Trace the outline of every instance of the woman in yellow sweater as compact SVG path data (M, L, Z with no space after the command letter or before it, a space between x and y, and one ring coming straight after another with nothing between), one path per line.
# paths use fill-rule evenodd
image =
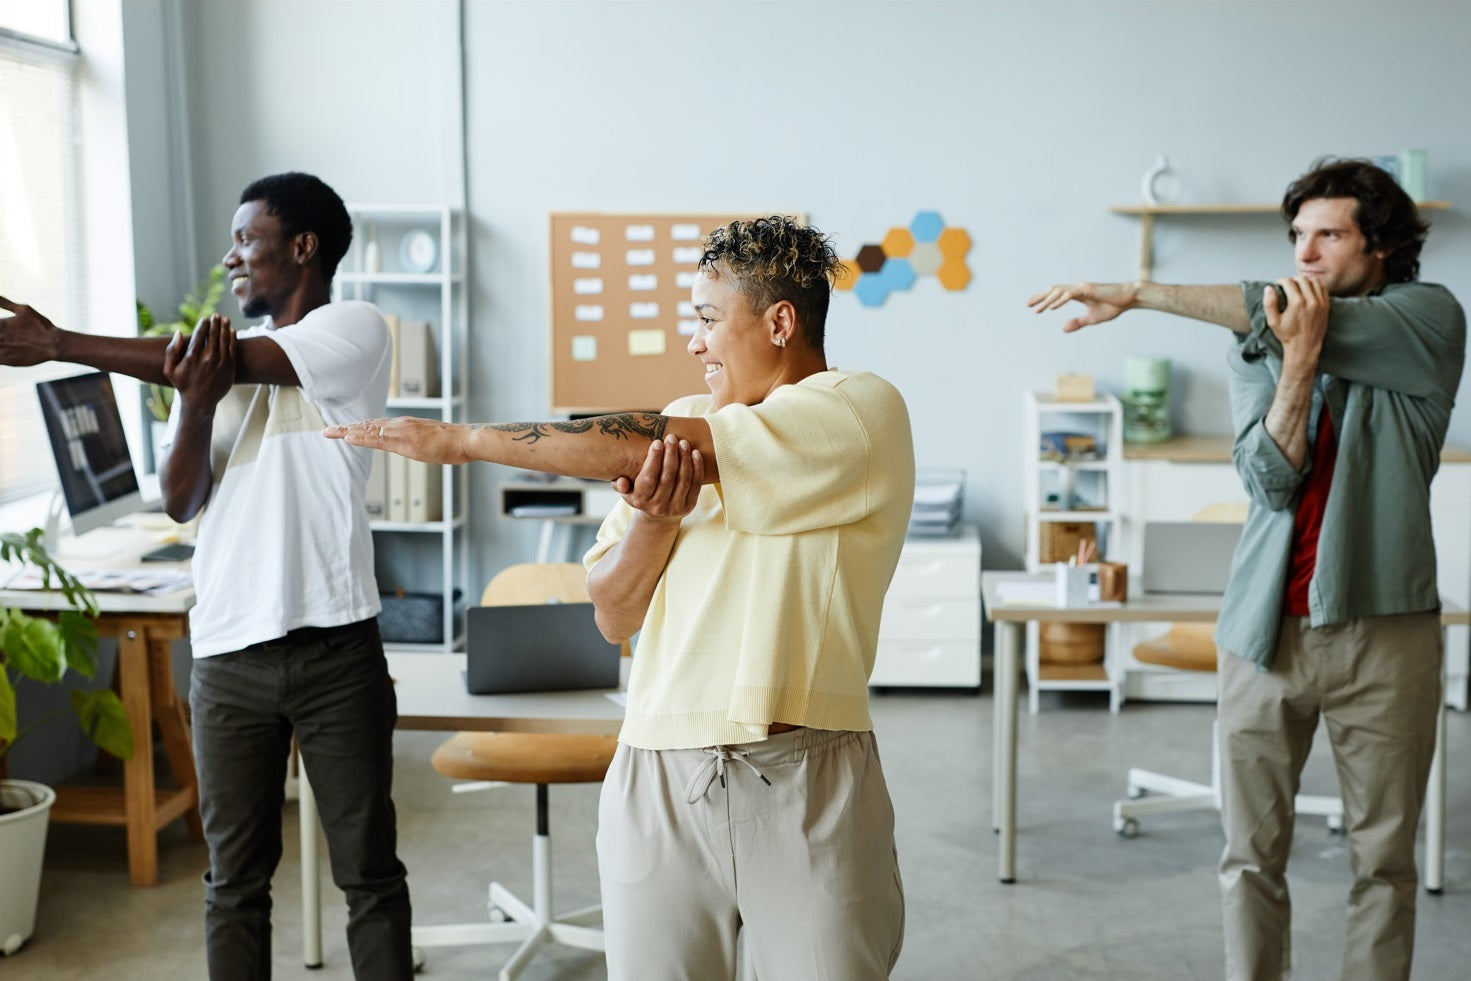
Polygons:
M605 521L585 561L600 626L611 641L640 633L619 749L603 786L597 838L610 978L620 980L732 978L737 930L745 927L747 950L762 981L888 978L903 935L903 897L893 840L893 815L869 718L867 681L873 665L882 600L899 556L912 505L914 464L907 409L896 388L873 374L827 368L823 330L838 259L822 233L779 216L733 223L708 235L691 297L700 321L688 350L705 364L709 394L679 399L660 414L632 413L580 421L458 426L408 417L333 428L326 434L434 462L484 461L612 481L624 500Z

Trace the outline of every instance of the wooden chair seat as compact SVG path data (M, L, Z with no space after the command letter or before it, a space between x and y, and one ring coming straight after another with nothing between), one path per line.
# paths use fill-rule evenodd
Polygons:
M1217 671L1217 651L1213 636L1214 624L1179 623L1174 625L1163 635L1140 642L1133 649L1133 657L1139 662L1192 671L1211 672Z
M436 749L431 761L436 772L453 779L499 781L536 784L555 784L601 782L607 772L617 745L616 737L591 735L490 732L459 732Z

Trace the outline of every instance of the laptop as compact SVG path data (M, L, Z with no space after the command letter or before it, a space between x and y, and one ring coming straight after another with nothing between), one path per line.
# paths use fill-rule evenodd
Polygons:
M620 646L604 640L595 623L592 602L470 607L466 614L466 689L472 694L494 694L592 689L617 689L620 679Z
M1151 521L1144 524L1142 552L1142 583L1147 593L1173 593L1224 594L1234 553L1242 531L1241 523L1192 521L1170 522Z

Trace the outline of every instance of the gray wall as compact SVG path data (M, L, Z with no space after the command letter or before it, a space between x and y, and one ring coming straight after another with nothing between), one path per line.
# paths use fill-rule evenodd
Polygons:
M909 400L920 466L962 467L969 473L967 516L982 526L988 568L1019 564L1022 547L1019 411L1024 388L1047 388L1060 370L1091 371L1105 388L1120 389L1125 354L1163 355L1175 360L1175 428L1196 433L1227 432L1223 331L1150 314L1064 338L1060 315L1036 317L1023 306L1030 292L1062 279L1133 279L1137 270L1138 222L1107 213L1107 205L1137 201L1140 176L1159 153L1169 153L1194 202L1270 202L1318 154L1380 154L1415 145L1429 149L1430 195L1458 205L1437 213L1423 273L1471 301L1471 132L1459 94L1470 90L1471 4L1176 1L1172 2L684 2L468 0L464 14L467 176L472 227L472 418L523 418L546 413L547 213L553 210L801 210L849 255L925 208L970 231L972 283L963 293L944 292L932 278L872 309L838 293L829 322L829 361L843 368L874 368L895 381ZM239 188L259 174L290 168L317 171L351 200L460 202L459 5L448 0L256 0L183 5L194 218L204 266L221 252ZM1164 222L1157 235L1157 280L1218 282L1291 273L1291 256L1277 218L1258 216ZM501 468L476 466L472 479L475 582L533 550L531 531L494 518ZM1463 406L1453 418L1452 439L1471 446L1471 412Z

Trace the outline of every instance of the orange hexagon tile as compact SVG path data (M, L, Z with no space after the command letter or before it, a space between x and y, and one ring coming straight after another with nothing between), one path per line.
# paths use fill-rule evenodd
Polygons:
M944 229L938 236L937 243L942 254L948 259L961 259L968 251L971 245L971 238L963 228L951 226Z
M963 260L956 258L946 259L937 272L937 277L942 285L947 290L955 291L964 289L971 279L971 272ZM953 229L947 229L948 233Z
M890 257L897 258L903 258L909 255L915 243L914 237L908 228L900 227L892 227L882 241L882 247L885 254Z
M835 277L834 290L852 290L856 284L862 271L855 260L847 259L840 259L839 262L843 270L841 274Z

